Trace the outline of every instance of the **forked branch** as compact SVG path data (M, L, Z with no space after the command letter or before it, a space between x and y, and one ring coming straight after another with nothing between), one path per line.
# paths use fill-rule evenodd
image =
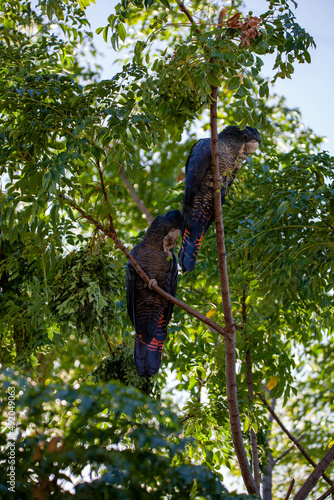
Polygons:
M300 443L288 430L284 425L276 413L271 407L262 394L258 393L257 394L280 427L287 436L295 445L300 451L309 463L315 468L318 466L316 464L305 449ZM328 484L333 485L333 481L324 473L321 473L322 476Z
M324 472L328 467L334 459L334 444L327 453L315 468L311 474L307 479L300 490L298 491L293 500L303 500L307 498L309 494L317 483L321 476L324 477Z

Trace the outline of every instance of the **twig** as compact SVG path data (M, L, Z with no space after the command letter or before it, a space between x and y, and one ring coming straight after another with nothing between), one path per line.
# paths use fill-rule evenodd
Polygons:
M228 17L231 17L231 14L234 7L235 0L232 0L231 3L229 12Z
M334 485L321 496L316 499L317 500L323 500L327 497L333 492L334 492Z
M112 352L112 349L106 334L102 329L102 332L104 336L108 346L110 352Z
M82 215L82 216L93 224L102 232L107 236L113 240L115 244L123 253L131 263L141 278L148 284L150 283L150 279L142 269L127 249L118 238L115 231L114 226L107 228L88 214L75 203L60 192L58 196L64 200ZM152 289L171 302L184 310L189 314L195 317L212 328L221 335L226 336L226 329L215 323L215 322L193 309L183 302L169 294L157 285L153 285Z
M196 415L192 414L188 414L187 416L182 419L179 423L179 425L181 425L185 422L191 418L192 418Z
M108 197L105 186L104 182L103 173L101 168L100 161L97 159L96 163L100 178L101 186L103 194L105 201L107 207L109 207L109 202ZM110 213L108 213L108 218L110 226L113 231L115 231L113 224L112 218Z
M130 182L125 171L123 166L121 164L120 166L120 175L125 185L129 191L132 198L135 203L140 210L146 217L146 218L150 224L154 219L149 211L145 205L140 199Z
M286 450L283 454L273 461L273 465L275 465L281 460L295 448L295 445L292 445L291 447ZM299 437L297 441L300 442L307 434L305 433Z
M292 491L295 481L296 480L292 479L290 484L289 488L285 497L285 500L288 500Z
M316 464L307 452L298 441L293 436L286 428L282 422L274 411L270 406L262 394L258 393L257 394L259 397L263 402L276 421L283 431L288 437L296 446L301 452L308 462L315 468L318 466ZM323 472L322 476L327 482L328 484L333 485L333 481L325 474Z
M334 444L318 464L310 475L305 482L302 487L297 493L294 498L294 500L304 500L308 495L317 483L321 476L325 478L324 472L334 459Z

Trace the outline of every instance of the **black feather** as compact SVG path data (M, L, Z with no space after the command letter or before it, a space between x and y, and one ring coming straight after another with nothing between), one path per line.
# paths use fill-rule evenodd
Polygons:
M186 165L185 190L183 204L182 242L179 257L181 266L183 271L190 271L194 268L198 252L204 235L214 220L213 183L211 139L202 139L193 146L188 157ZM260 136L258 130L249 126L242 130L235 126L228 126L218 136L219 168L222 180L221 197L223 205L227 194L241 165L236 161L242 146L254 140L260 143Z
M149 289L129 262L127 268L127 305L129 317L135 328L136 333L135 344L135 364L138 374L147 378L157 373L161 362L163 343L167 334L167 326L172 316L173 304L153 291ZM131 253L150 279L156 279L159 286L172 295L176 296L178 268L176 258L171 248L164 247L164 240L171 230L181 230L183 217L178 210L173 210L162 216L157 216L148 229L142 242L135 246Z

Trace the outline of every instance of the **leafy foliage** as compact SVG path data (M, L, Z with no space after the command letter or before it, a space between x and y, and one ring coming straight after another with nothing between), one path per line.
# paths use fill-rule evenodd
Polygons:
M194 466L183 459L183 451L188 440L180 434L177 417L166 405L157 402L132 389L113 383L95 386L85 385L75 388L68 386L52 384L45 386L30 383L21 378L14 387L20 394L15 406L22 434L15 443L17 462L16 492L22 499L34 497L45 498L47 494L59 498L70 498L70 491L81 499L93 495L97 498L148 498L153 494L159 496L168 494L173 498L200 498L214 499L247 498L243 496L230 496L221 486L210 470L204 466ZM15 498L6 487L7 466L3 462L1 488L11 498ZM5 392L11 385L14 373L7 371L1 376ZM3 397L1 404L2 415L6 416L7 403ZM6 429L2 427L1 444L5 445ZM90 466L89 476L85 478L84 467Z
M62 333L68 332L74 327L78 334L87 336L96 329L107 332L111 326L116 320L117 300L120 296L120 289L122 282L120 278L121 270L117 269L116 259L110 258L108 249L102 247L96 254L94 249L84 248L72 252L58 262L60 266L56 266L56 273L52 289L51 310L60 326L65 325L65 330L60 329ZM124 282L124 274L122 277Z
M221 26L217 26L218 11L204 0L187 6L196 22L191 25L179 3L122 0L99 31L119 52L124 65L111 80L99 81L98 68L83 61L82 53L95 54L84 9L88 2L41 0L34 9L28 1L1 2L0 124L0 169L3 187L0 196L0 359L3 365L14 366L31 378L32 382L7 372L23 391L17 405L22 433L17 439L18 486L22 499L41 492L39 498L104 495L122 499L128 490L134 498L154 495L189 498L230 498L219 483L223 464L235 471L234 451L230 433L225 385L225 351L219 336L175 307L163 360L163 368L156 382L139 380L133 367L133 328L125 312L125 257L95 231L95 227L65 201L62 195L73 201L85 214L106 226L111 215L119 237L130 248L140 240L148 224L124 184L119 170L122 166L139 197L153 215L181 207L185 160L196 139L194 131L205 123L211 85L219 84L219 119L222 124L252 125L261 129L261 152L244 166L237 178L223 207L233 312L237 325L237 377L240 414L247 448L251 428L257 432L262 471L267 464L268 444L278 454L290 445L271 427L261 403L248 401L245 355L252 355L254 393L269 387L271 397L280 398L288 414L297 416L308 433L313 456L320 459L327 437L325 429L314 430L303 418L313 405L329 417L331 382L326 375L326 354L331 359L329 340L333 332L333 158L319 150L322 139L303 126L299 111L288 109L284 99L269 94L269 83L260 73L266 53L275 53L275 78L291 78L295 62L310 62L309 50L315 42L298 24L286 0L269 0L266 13L242 15L241 2L235 0L233 9L223 8ZM204 314L222 323L214 229L210 229L201 247L195 272L179 276L178 296ZM186 403L177 412L153 399L171 390L171 378L176 390L186 395ZM285 485L290 474L283 462L277 466L278 484ZM300 378L308 360L319 377ZM88 463L91 477L85 480L83 470ZM287 457L298 468L299 456ZM278 487L278 499L287 493ZM71 493L64 489L72 482Z
M139 389L146 394L159 398L160 394L158 388L151 379L147 379L143 377L139 377L135 368L132 348L131 350L127 344L123 343L115 346L109 355L102 360L96 367L92 373L91 376L92 381L99 383L113 380L117 380L125 384Z

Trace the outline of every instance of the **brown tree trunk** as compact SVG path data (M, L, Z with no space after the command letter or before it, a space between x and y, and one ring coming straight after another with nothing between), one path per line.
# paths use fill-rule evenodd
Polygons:
M212 101L210 109L210 118L212 149L212 163L214 182L214 203L217 247L224 317L226 334L224 338L225 344L226 376L226 386L231 430L233 442L244 483L249 494L260 494L252 476L250 467L244 446L241 429L237 395L236 375L235 332L235 325L233 317L229 291L229 282L227 270L226 254L223 221L222 214L221 189L219 178L218 142L217 119L217 87L212 86Z

